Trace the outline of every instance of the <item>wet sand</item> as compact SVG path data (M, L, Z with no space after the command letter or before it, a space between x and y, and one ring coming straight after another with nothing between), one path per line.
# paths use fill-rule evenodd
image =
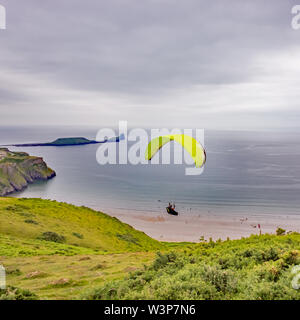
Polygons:
M178 216L173 216L166 214L160 214L148 212L144 213L140 212L136 213L114 213L109 214L145 233L155 239L163 241L179 242L183 241L198 242L202 236L207 240L211 237L214 241L220 238L224 240L228 237L231 239L238 239L260 233L258 226L260 223L261 233L271 233L275 234L277 228L280 227L288 231L293 231L300 232L300 216L292 215L275 215L254 215L237 215L227 216L203 214L182 214Z

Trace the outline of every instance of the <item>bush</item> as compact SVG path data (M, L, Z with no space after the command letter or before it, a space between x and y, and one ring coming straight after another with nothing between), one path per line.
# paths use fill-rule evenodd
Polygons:
M91 268L90 270L95 271L99 270L100 269L104 269L105 267L105 265L103 264L97 264L97 265Z
M118 239L119 238L121 240L128 241L126 242L132 243L136 245L141 245L138 243L138 239L137 239L132 235L128 233L129 234L118 234L116 235Z
M300 234L293 233L279 237L272 235L253 236L240 240L232 240L221 242L212 242L196 244L194 246L173 252L164 253L158 252L154 262L149 266L145 266L143 270L138 270L128 276L124 280L109 282L84 296L85 299L101 299L134 300L141 299L154 300L158 299L167 300L240 300L263 300L296 299L300 300L299 291L292 288L291 283L293 276L291 272L291 267L300 263L300 251L296 249L300 247Z
M279 226L276 231L276 235L279 236L284 235L286 232L287 231L281 228Z
M72 235L80 239L83 239L85 237L83 235L76 232L73 232Z
M9 275L13 275L18 276L22 274L23 273L19 270L21 269L15 268L6 268L6 274Z
M27 219L23 222L30 224L38 225L38 222L34 221L36 220L28 219Z
M300 264L300 251L298 250L293 250L286 252L282 257L285 263L287 263L289 265L293 265Z
M25 290L9 286L6 290L0 289L0 300L38 300L38 296L28 290Z
M155 260L153 264L153 268L156 270L158 270L161 268L163 268L170 263L175 262L177 257L175 253L173 252L164 255L160 252L158 252Z
M49 232L45 232L40 236L38 238L39 240L43 240L52 242L63 243L67 240L66 239L65 237L54 232L47 231Z
M236 283L235 279L234 274L231 270L223 270L218 266L205 266L202 271L202 277L204 281L209 283L213 285L216 289L217 291L221 291L222 293L231 292L235 292L236 290Z

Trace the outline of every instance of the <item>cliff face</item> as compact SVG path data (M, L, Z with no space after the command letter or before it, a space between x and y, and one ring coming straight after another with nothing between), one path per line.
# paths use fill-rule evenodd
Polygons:
M20 152L12 152L5 148L0 148L0 196L3 196L13 192L22 190L30 183L32 183L37 180L47 180L53 178L56 174L52 169L48 168L46 164L42 158L36 157L31 156L26 153Z

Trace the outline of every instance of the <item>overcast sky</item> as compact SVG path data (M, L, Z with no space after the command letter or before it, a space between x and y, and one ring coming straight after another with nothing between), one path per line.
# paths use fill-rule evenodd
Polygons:
M300 4L300 0L187 0L183 1L165 0L0 0L7 10L7 29L0 32L0 125L24 125L43 124L107 126L116 126L119 120L128 120L129 126L205 128L226 129L257 129L288 128L300 126L300 31L291 29L292 5Z

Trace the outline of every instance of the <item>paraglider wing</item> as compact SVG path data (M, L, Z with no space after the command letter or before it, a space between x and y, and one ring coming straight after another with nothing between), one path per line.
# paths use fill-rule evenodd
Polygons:
M172 135L168 135L157 137L150 141L146 150L145 155L146 160L151 160L158 151L167 143L171 141L175 141L180 144L186 149L191 156L194 161L197 168L199 168L203 166L206 160L206 154L204 149L198 141L192 137L188 135L180 134L176 134Z

